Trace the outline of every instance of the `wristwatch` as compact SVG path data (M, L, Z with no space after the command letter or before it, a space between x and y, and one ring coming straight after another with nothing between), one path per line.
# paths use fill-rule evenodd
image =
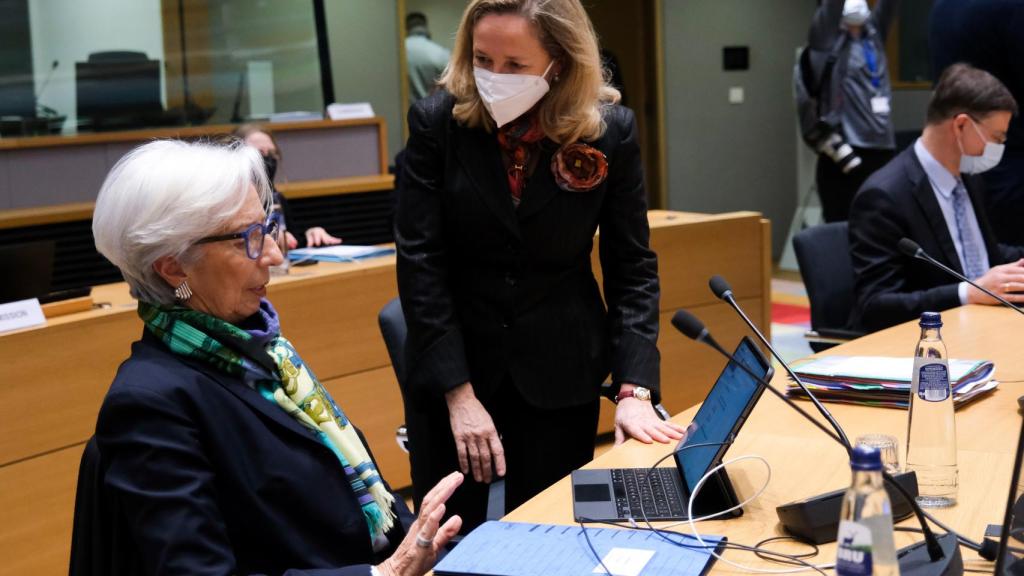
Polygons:
M651 401L651 393L649 389L638 386L630 390L623 390L618 393L615 398L615 403L617 404L622 400L626 398L634 398L643 401Z

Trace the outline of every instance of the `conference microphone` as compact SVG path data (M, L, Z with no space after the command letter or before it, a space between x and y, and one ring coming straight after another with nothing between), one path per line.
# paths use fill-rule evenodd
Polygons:
M728 303L741 318L760 341L769 351L812 402L818 411L831 425L841 440L841 442L848 452L852 451L852 445L841 427L831 414L811 392L791 368L789 364L780 356L768 340L747 315L736 301L730 286L726 280L720 275L713 275L709 281L709 287L716 297Z
M889 491L894 518L901 516L896 509L905 503L917 517L925 540L899 550L897 554L901 576L951 576L963 573L963 565L956 534L951 532L936 538L928 525L923 511L915 501L915 497L904 483L911 482L916 493L916 477L913 472L901 474L895 477L883 470L882 477L902 498L894 498L893 492ZM704 324L692 314L682 309L676 312L671 321L674 327L687 337L710 346L745 372L849 452L849 443L844 441L845 435L841 436L826 427L796 404L792 399L777 390L765 380L756 374L717 343ZM818 501L810 507L816 515L824 515L822 519L830 521L832 526L831 539L835 538L844 489L794 504L798 506Z
M915 242L909 238L904 237L898 243L897 247L904 255L927 262L956 278L978 289L1001 303L1007 307L1014 310L1019 313L1024 314L1024 310L987 289L930 256Z
M41 98L45 93L51 81L56 70L59 66L59 60L54 60L38 92L35 97L35 101L37 109L48 115L56 117L59 113L54 109L41 103Z

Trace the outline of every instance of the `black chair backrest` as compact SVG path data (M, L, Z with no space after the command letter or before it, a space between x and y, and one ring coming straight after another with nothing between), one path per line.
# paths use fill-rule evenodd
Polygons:
M0 246L0 264L4 269L18 271L12 277L0 284L0 303L3 303L45 296L51 291L56 241L52 240L43 240Z
M383 307L378 316L380 329L386 345L391 362L400 386L404 391L405 383L404 351L407 334L407 329L401 304L400 298L394 298Z
M104 485L104 468L96 441L94 436L86 443L80 463L74 509L72 538L69 567L69 576L120 576L140 573L140 561L126 526L117 521L120 513L113 498L108 497Z
M112 51L108 51L89 53L87 61L92 63L105 62L137 62L150 60L145 52L125 50L116 50Z
M854 276L848 238L848 224L844 221L811 227L801 231L792 239L799 267L809 298L811 310L811 326L813 330L832 329L844 330L848 328L851 310L854 305Z

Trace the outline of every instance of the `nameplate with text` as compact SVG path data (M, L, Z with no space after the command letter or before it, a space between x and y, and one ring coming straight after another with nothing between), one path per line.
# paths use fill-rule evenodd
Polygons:
M46 320L38 299L32 299L0 304L0 333L41 325L45 324Z

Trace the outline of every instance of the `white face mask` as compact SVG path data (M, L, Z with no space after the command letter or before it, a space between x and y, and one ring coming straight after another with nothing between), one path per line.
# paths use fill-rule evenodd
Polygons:
M486 108L499 127L511 122L532 108L550 89L545 77L553 64L553 59L541 76L522 74L498 74L474 66L474 75L478 92Z
M960 172L966 174L979 174L993 168L999 164L1003 155L1005 148L1005 144L999 144L988 141L971 118L971 123L981 139L985 142L985 146L982 155L978 156L972 156L964 154L962 145L958 139L961 152Z

